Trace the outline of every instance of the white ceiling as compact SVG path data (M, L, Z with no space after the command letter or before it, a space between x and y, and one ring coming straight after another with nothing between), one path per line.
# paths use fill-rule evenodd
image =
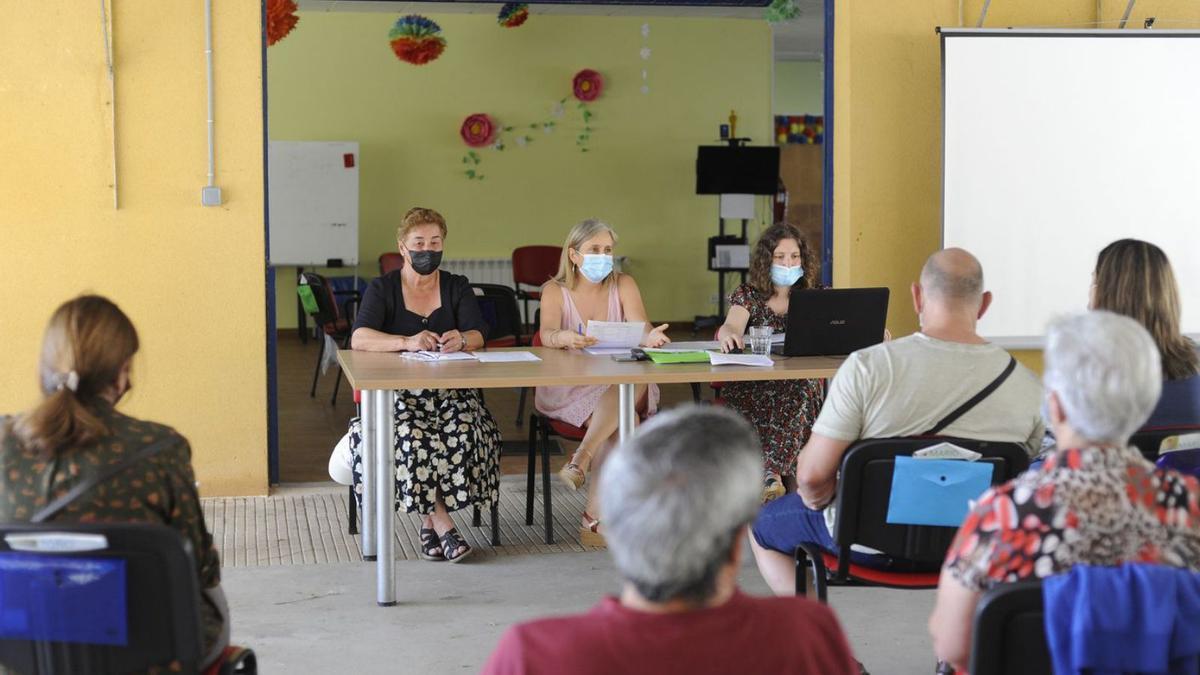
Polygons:
M796 20L774 25L775 54L777 60L820 60L823 50L824 23L823 0L795 0L802 13ZM765 8L711 7L682 6L678 7L613 5L568 5L538 4L530 8L533 14L552 14L606 16L692 16L742 18L762 18ZM393 14L424 13L495 13L499 3L469 2L412 2L369 0L296 0L301 11L377 12Z

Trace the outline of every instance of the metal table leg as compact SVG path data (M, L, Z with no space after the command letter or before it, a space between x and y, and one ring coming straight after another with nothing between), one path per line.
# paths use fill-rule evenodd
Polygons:
M624 444L633 433L636 416L635 384L619 384L618 388L619 402L619 441Z
M394 417L395 393L391 390L374 391L375 403L375 445L376 469L375 482L376 490L377 562L377 603L381 606L396 605L394 566L395 561L394 546L395 483L394 442Z
M362 390L361 395L361 425L362 497L361 538L363 559L367 561L376 560L376 537L375 470L376 447L375 436L375 390Z

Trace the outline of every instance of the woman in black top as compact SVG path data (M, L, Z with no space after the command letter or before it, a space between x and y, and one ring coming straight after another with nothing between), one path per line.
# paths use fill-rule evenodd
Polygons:
M455 529L448 512L474 505L486 510L498 497L500 432L475 389L398 390L394 412L397 509L424 514L420 534L423 556L429 560L460 561L471 549ZM446 227L443 217L431 209L415 208L406 213L398 232L398 247L405 260L403 268L371 281L353 325L351 348L366 351L438 351L445 353L482 349L487 326L467 278L439 270ZM356 419L351 425L354 489L361 495L362 476L360 423Z

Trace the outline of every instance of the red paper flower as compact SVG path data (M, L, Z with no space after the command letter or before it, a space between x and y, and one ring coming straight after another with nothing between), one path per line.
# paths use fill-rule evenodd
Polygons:
M294 13L299 9L293 0L267 0L266 17L267 46L273 45L288 35L294 28L300 19Z
M475 148L489 145L495 136L496 126L489 114L477 113L469 116L465 119L460 129L460 135L468 146Z
M445 43L434 40L423 40L403 38L391 42L391 46L396 56L406 62L416 65L423 65L438 58L445 49Z
M603 78L597 71L590 69L585 69L580 71L574 76L573 83L573 92L576 99L585 102L590 102L596 100L601 94L603 87Z

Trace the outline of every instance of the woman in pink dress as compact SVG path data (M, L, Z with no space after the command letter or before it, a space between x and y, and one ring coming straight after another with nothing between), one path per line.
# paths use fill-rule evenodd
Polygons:
M613 250L617 237L609 225L597 219L588 219L572 228L565 243L557 276L542 287L540 337L544 346L565 349L582 349L596 343L595 339L585 335L588 320L647 322L646 311L637 285L631 276L613 271ZM582 488L594 461L598 467L604 451L615 439L618 428L618 393L616 388L606 385L537 387L534 406L544 415L586 429L586 434L570 461L558 475L574 489ZM636 397L639 414L652 413L657 407L659 392L655 385L636 385ZM600 523L593 490L589 490L588 504L582 518L584 534L598 534ZM642 346L658 347L670 341L664 333L668 326L664 324L646 332Z

